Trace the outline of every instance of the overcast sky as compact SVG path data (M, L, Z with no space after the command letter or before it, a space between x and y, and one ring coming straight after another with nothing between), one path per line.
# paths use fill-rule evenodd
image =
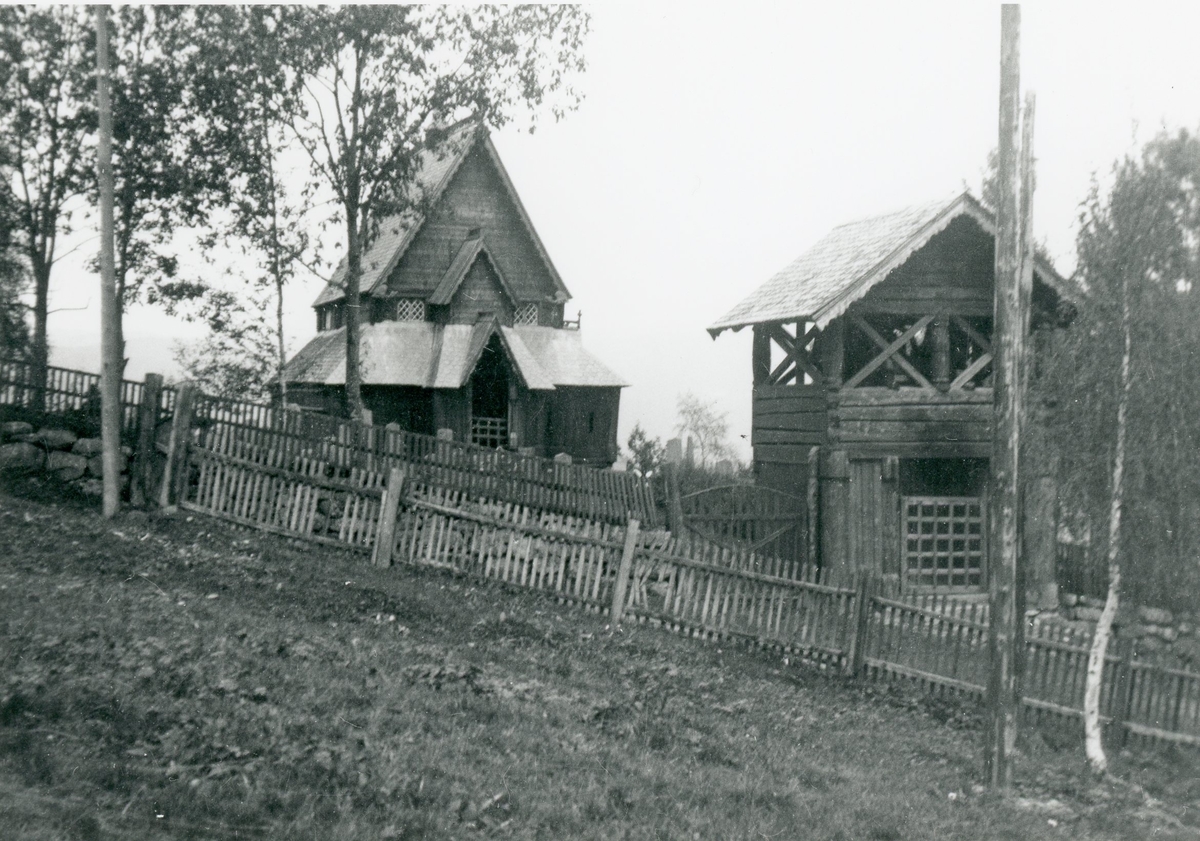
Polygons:
M987 152L996 145L1000 7L976 3L798 4L727 5L647 3L592 6L593 31L585 47L589 68L580 83L587 100L561 123L543 123L534 135L505 129L494 140L533 222L573 296L567 315L582 309L584 343L631 384L621 401L621 443L636 421L664 439L673 435L676 396L689 390L728 413L732 439L749 458L750 398L749 330L711 340L703 329L836 225L979 185ZM1161 127L1200 127L1200 73L1196 61L1200 6L1185 4L1055 4L1025 4L1022 21L1022 86L1037 93L1035 230L1064 274L1072 269L1075 219L1092 177ZM98 370L98 281L75 255L56 269L54 305L90 304L86 310L51 316L54 363ZM170 343L197 333L151 309L139 308L126 315L131 377L153 370L174 374ZM316 280L289 290L290 349L294 352L316 332L310 305L321 285Z

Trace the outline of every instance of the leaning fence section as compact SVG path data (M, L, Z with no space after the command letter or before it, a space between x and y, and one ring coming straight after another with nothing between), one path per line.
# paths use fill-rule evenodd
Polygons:
M342 480L327 478L317 462L309 475L198 447L191 450L188 457L188 475L179 503L181 507L266 531L361 550L372 549L379 518L382 481L379 474L355 470Z
M201 427L218 427L226 438L242 441L266 459L285 464L296 458L323 460L332 471L363 470L383 473L402 464L413 481L458 491L472 497L486 497L612 523L621 523L632 516L650 525L658 521L649 481L637 475L556 462L552 459L486 448L392 428L368 425L324 415L203 396L197 400L196 418Z
M461 492L417 485L405 500L406 510L401 513L395 530L396 556L408 563L446 568L462 574L501 581L507 584L546 592L571 602L601 609L610 607L623 550L625 527L532 509L511 503L469 499Z
M626 613L665 624L675 630L776 646L826 661L843 662L849 654L855 590L820 584L818 570L810 569L792 579L757 571L754 555L710 544L688 544L682 552L679 546L641 547L635 557ZM760 566L773 566L765 560Z

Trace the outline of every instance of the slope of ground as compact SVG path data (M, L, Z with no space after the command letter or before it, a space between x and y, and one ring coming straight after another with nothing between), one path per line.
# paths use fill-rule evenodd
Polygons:
M363 557L301 545L191 517L152 519L135 513L107 523L84 500L64 500L47 485L0 485L0 825L11 839L206 838L354 839L377 838L882 839L1195 838L1200 763L1184 755L1123 754L1118 771L1138 784L1096 783L1083 773L1077 733L1032 736L1017 764L1017 790L1007 801L982 793L979 723L972 710L895 687L848 682L763 652L704 644L638 626L611 633L602 619L539 597L421 569L371 569Z

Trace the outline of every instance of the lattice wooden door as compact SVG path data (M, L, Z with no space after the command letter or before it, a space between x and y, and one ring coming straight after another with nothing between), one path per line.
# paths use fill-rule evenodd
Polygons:
M984 499L976 497L906 496L902 500L902 548L904 587L948 591L980 591L987 585L987 549Z

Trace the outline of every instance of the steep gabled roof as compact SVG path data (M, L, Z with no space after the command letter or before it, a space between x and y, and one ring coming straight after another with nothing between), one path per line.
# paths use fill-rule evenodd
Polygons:
M476 236L464 242L451 265L427 301L430 305L445 305L450 303L471 268L481 254L488 260L504 292L512 303L516 303L517 299L499 267L488 250L482 236Z
M479 146L487 154L559 294L564 301L570 298L570 294L537 233L487 132L475 123L467 121L452 132L441 155L425 152L416 179L431 206L439 200L472 150ZM371 294L379 291L424 224L426 218L418 214L390 216L381 223L377 237L363 254L360 288L363 294ZM347 263L343 257L330 281L312 305L318 307L338 301L343 297Z
M737 330L753 324L803 320L814 321L821 329L869 291L959 217L971 217L988 235L996 236L995 215L966 191L952 198L908 208L884 215L845 224L837 227L708 328L714 337L726 329ZM1067 299L1075 297L1068 284L1045 258L1038 256L1035 261L1035 276Z

